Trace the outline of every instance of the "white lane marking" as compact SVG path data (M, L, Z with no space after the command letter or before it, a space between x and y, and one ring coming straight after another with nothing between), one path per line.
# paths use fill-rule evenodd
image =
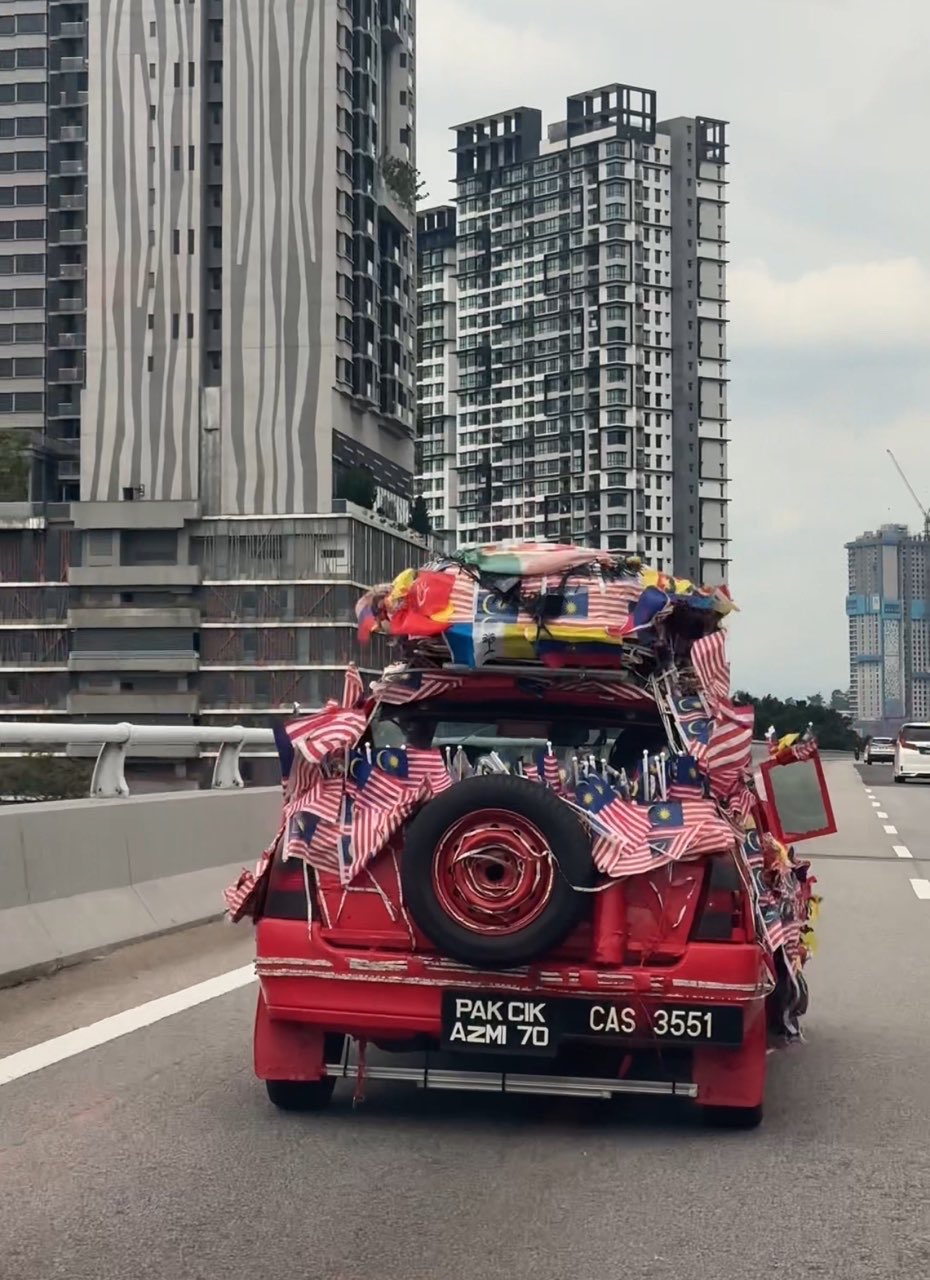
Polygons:
M871 803L873 808L878 809L880 805L881 802L876 800L872 800Z
M887 819L889 815L885 812L880 810L876 813L876 817L880 819Z
M898 835L897 828L893 825L889 825L885 824L884 829L885 833L891 835Z
M250 964L148 1002L12 1054L0 1060L0 1085L6 1084L150 1025L156 1022L243 987L255 980L254 964Z
M900 845L894 845L893 850L898 857L908 859L912 858L912 854L906 846Z
M925 900L930 900L930 880L926 879L911 879L910 883L918 899Z

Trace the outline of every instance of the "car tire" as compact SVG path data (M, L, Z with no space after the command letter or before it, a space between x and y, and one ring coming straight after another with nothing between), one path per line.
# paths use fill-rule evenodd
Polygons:
M401 864L403 896L416 925L443 955L476 968L505 969L525 965L559 945L590 911L590 894L596 875L588 832L567 804L541 784L511 775L495 774L466 779L429 802L408 826ZM483 813L492 839L469 850L479 833ZM494 830L500 832L498 845L493 842Z
M902 775L896 774L894 776L894 784L904 784L906 781L906 777Z
M763 1104L749 1107L703 1106L701 1120L706 1127L733 1130L751 1130L757 1128L762 1123L764 1110Z
M309 1081L291 1080L265 1080L267 1096L274 1106L281 1110L291 1112L317 1112L325 1110L331 1102L337 1077L333 1075L325 1075L318 1079ZM324 1037L324 1063L340 1061L345 1049L345 1035L331 1032Z

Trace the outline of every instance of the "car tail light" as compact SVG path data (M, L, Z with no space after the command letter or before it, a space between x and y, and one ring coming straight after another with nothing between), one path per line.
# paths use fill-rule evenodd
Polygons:
M269 875L268 887L262 914L266 918L297 920L306 920L308 916L307 885L302 861L295 858L284 860L279 850L275 855Z
M711 859L703 898L692 937L696 941L716 941L743 942L747 940L745 891L738 869L730 856L718 856Z

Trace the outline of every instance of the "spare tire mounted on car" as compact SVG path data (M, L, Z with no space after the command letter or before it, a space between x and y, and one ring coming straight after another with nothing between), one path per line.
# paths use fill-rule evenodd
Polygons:
M504 968L526 964L558 945L590 909L590 896L582 891L593 886L595 875L589 836L569 807L543 785L513 775L493 774L465 780L433 799L408 826L401 866L402 885L406 903L417 926L444 955L475 967Z

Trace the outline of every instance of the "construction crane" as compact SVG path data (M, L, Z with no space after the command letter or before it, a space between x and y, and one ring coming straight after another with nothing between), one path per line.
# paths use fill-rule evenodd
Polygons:
M892 450L888 449L887 452L907 489L913 498L922 514L924 523L924 536L930 538L930 511L924 506L897 460Z

